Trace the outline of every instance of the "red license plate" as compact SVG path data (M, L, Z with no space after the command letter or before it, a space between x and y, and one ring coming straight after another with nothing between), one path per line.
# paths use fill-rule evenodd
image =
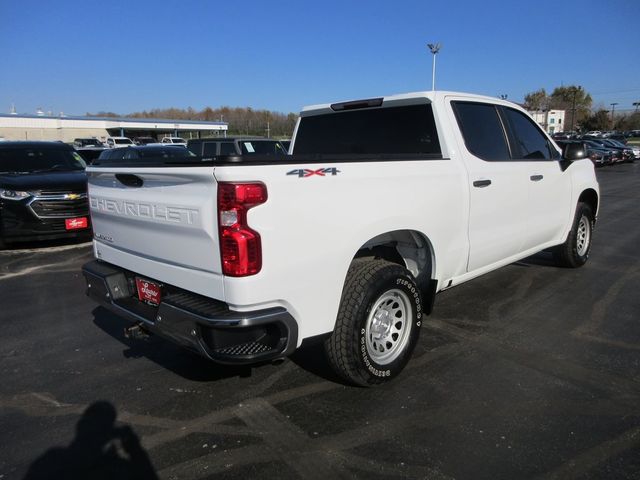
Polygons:
M88 217L80 217L78 218L69 218L65 219L65 226L66 230L84 229L88 227Z
M136 283L138 295L139 300L156 306L160 304L161 298L161 287L159 284L137 277L136 278Z

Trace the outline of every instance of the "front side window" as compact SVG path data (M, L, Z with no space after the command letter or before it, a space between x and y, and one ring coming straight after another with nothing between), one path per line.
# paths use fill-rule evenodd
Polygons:
M507 107L505 111L513 132L514 142L514 158L531 160L546 159L552 159L552 154L549 143L546 137L530 118L521 112Z
M495 106L490 104L470 102L453 102L455 115L467 148L472 154L484 160L493 161L502 161L511 159L503 126Z

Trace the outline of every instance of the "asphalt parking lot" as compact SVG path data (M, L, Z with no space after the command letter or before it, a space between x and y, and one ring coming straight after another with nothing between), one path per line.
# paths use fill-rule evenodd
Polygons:
M160 339L128 340L123 337L124 322L85 298L80 266L92 256L89 244L62 244L0 252L0 479L49 478L59 462L78 463L102 454L106 471L118 473L119 478L157 477L167 479L323 478L543 479L640 478L640 224L640 163L598 169L603 201L590 260L581 270L555 268L545 252L440 294L409 367L397 381L376 390L343 386L329 371L319 349L310 348L281 363L249 368L225 368L205 361Z

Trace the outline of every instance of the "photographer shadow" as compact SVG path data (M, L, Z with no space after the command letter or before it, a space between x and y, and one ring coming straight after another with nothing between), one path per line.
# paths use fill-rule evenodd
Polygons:
M116 426L116 409L110 402L99 401L89 405L76 425L76 436L68 447L52 447L32 463L24 479L29 480L47 479L51 480L102 479L133 479L154 480L158 479L147 453L142 447L138 437L129 426Z

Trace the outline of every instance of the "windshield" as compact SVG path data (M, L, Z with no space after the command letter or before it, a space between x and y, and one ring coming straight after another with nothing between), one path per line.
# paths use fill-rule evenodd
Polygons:
M82 147L91 146L101 147L102 145L98 140L94 139L80 139L75 141L75 143Z
M75 151L59 148L35 147L33 148L16 148L0 149L0 172L10 172L29 173L45 171L71 171L84 170L86 163Z
M287 152L279 141L265 141L261 140L255 141L243 141L239 142L243 155L251 154L274 155L286 155Z
M123 139L117 138L115 139L114 139L116 144L132 144L132 142L130 139L126 138L121 138Z

